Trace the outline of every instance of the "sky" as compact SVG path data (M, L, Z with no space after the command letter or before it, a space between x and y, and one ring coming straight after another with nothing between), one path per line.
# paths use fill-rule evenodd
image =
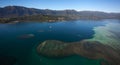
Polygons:
M0 0L0 7L11 6L21 6L33 8L44 9L61 10L72 9L79 11L96 11L111 12L120 12L120 0Z

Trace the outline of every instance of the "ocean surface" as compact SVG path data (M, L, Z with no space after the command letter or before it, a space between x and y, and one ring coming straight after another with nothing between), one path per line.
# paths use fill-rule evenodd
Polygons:
M85 20L67 21L47 22L43 22L41 23L36 21L32 22L22 22L14 24L0 24L0 65L8 63L8 65L100 65L100 62L104 60L98 59L89 59L85 57L74 55L76 56L72 56L61 58L50 58L42 56L37 54L36 49L37 45L46 40L57 40L67 42L73 42L80 41L86 39L91 39L95 33L95 32L93 29L93 28L101 26L105 26L107 24L111 23L115 23L120 24L120 20L106 19L108 20Z

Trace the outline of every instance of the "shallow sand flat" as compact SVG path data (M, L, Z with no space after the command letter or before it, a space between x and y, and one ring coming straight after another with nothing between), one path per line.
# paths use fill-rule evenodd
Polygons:
M98 41L104 44L105 45L107 45L117 50L120 50L120 29L119 31L120 27L120 24L116 23L110 23L104 26L95 27L93 30L95 31L94 37L91 39L88 40L91 41ZM119 52L120 54L120 51Z

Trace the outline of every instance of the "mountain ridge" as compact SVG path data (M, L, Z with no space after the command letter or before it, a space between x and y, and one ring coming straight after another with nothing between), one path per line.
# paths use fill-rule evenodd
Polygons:
M4 18L17 17L24 16L39 15L45 15L60 16L64 16L68 17L72 19L120 19L120 13L110 13L98 11L77 11L72 9L70 10L66 9L68 10L57 10L43 9L30 8L22 6L7 6L5 7L0 7L0 18Z

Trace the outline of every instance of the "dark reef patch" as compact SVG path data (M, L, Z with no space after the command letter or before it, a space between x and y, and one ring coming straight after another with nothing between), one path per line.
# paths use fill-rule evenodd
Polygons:
M14 57L13 56L9 56L1 55L0 58L0 65L14 65L17 61L18 60Z

